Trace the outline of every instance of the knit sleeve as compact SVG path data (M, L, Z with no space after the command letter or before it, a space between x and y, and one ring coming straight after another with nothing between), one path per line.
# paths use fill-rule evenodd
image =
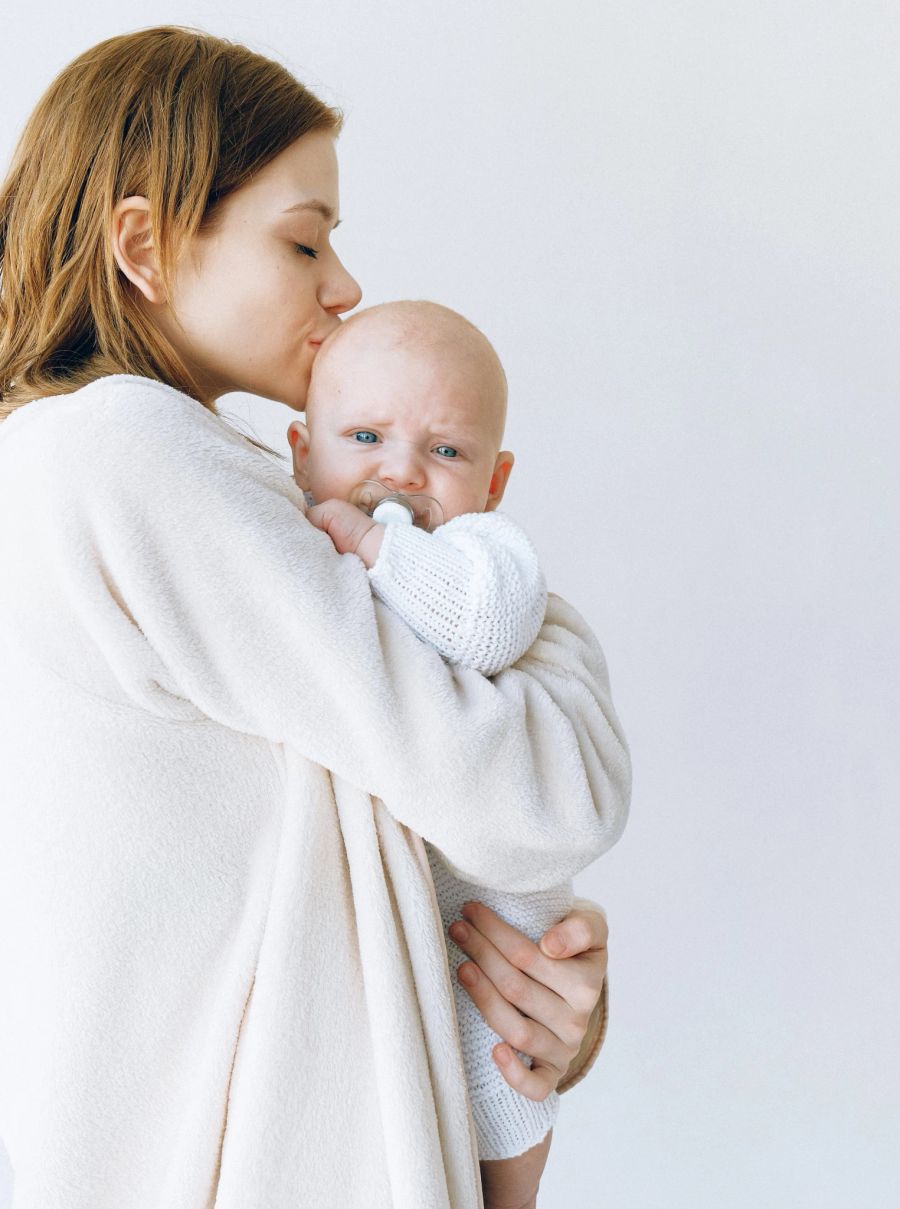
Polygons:
M13 635L58 675L79 676L83 661L101 662L113 691L142 709L215 722L284 745L380 799L397 820L438 845L456 873L497 889L528 891L557 883L586 867L617 839L626 821L630 788L630 758L612 703L604 655L589 627L570 605L551 594L540 635L521 660L492 679L447 663L371 592L362 560L336 552L329 538L303 516L301 493L288 474L197 401L146 379L114 375L26 415L0 425L0 460L5 498L15 501L24 551L14 593L0 590ZM63 614L72 621L68 630L53 622Z
M534 547L522 529L506 515L496 512L461 514L429 533L407 524L387 524L378 557L368 576L375 594L399 614L415 632L448 659L489 676L512 664L529 649L541 628L547 601L547 589Z

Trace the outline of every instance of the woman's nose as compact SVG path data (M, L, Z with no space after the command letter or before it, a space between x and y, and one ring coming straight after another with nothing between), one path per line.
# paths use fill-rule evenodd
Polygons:
M334 255L331 269L319 292L319 300L324 310L336 315L341 314L357 306L362 296L362 291L357 282L345 268L338 257Z

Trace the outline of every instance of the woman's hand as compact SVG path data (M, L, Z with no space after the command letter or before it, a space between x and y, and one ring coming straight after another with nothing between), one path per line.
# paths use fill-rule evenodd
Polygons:
M529 1099L540 1101L557 1088L580 1049L601 994L607 968L607 922L599 910L578 906L543 935L539 945L508 924L483 903L472 901L463 904L462 913L467 926L467 937L457 936L458 922L449 929L454 940L471 960L461 963L456 975L490 1026L505 1041L494 1046L493 1057L507 1083ZM512 1050L516 1049L533 1058L530 1070ZM552 951L556 937L564 942L560 954Z

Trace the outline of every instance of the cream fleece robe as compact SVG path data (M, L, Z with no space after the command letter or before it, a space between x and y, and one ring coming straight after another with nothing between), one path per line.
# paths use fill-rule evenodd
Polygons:
M628 812L630 765L600 645L576 610L551 592L541 633L524 658L492 679L447 663L371 593L364 566L299 516L302 495L288 475L205 407L167 385L115 374L65 396L31 402L0 424L0 762L3 773L0 858L0 1130L15 1169L14 1209L474 1209L481 1204L479 1170L439 911L422 838L436 845L454 874L482 886L527 893L575 875L617 840Z

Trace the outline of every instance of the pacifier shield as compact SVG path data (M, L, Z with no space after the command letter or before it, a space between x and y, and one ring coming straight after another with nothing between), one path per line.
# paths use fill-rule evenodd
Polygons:
M381 523L410 523L405 519L410 516L412 524L429 532L444 522L441 504L431 496L392 492L377 480L364 480L354 489L349 498L351 502ZM380 511L389 503L394 506L375 518L376 509Z

